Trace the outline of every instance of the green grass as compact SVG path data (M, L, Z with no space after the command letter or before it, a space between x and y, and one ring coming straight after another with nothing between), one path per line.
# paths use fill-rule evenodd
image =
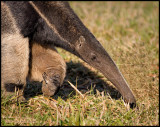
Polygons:
M71 6L83 22L101 43L113 59L129 84L137 100L137 108L132 109L123 101L121 96L112 84L99 72L75 56L64 50L58 48L59 52L65 60L67 64L67 75L65 79L63 87L60 89L59 93L52 98L47 98L42 95L40 90L35 86L32 86L32 84L28 84L32 90L31 94L36 91L33 97L30 98L28 102L17 105L17 103L1 96L1 125L34 125L38 126L47 125L60 125L64 126L75 125L121 125L125 126L130 125L134 126L139 125L147 126L151 125L159 125L159 15L159 2L70 2ZM75 85L84 96L83 98L69 85L68 81Z

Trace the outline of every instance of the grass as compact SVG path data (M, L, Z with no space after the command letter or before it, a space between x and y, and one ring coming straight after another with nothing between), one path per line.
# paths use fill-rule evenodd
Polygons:
M43 96L40 89L36 86L28 83L28 88L30 88L31 94L35 93L28 101L27 103L21 103L17 105L17 103L1 96L1 126L12 125L34 125L38 126L47 125L60 125L64 126L75 125L111 125L134 126L141 125L139 126L159 125L159 3L157 2L70 2L71 6L83 22L101 43L113 59L129 84L137 100L137 108L132 109L123 101L121 96L112 84L99 72L75 56L59 48L58 50L67 63L67 75L65 79L63 87L60 89L59 93L52 98L48 98ZM69 82L76 86L79 91L83 94L84 98L74 89L70 86Z

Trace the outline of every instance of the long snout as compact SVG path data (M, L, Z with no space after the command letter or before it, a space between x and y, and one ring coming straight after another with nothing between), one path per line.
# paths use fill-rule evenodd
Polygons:
M92 66L104 74L104 76L108 78L108 80L112 82L122 95L125 101L131 103L136 103L136 100L131 90L128 85L123 76L114 62L109 55L97 40L93 37L90 38L92 39L87 39L83 36L81 36L77 42L75 48L81 58L90 65Z

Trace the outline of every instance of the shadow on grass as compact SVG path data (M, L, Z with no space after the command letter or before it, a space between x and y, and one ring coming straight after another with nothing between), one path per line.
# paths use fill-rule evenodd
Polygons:
M84 94L92 89L92 94L96 94L96 90L100 91L98 92L103 92L104 90L104 95L108 94L114 99L118 99L122 96L121 95L115 88L108 84L103 80L102 80L100 76L99 76L95 73L90 70L86 67L84 66L80 63L73 63L72 61L65 64L67 64L67 73L64 82L62 86L57 94L52 97L55 99L56 99L60 96L61 98L65 100L68 98L73 97L76 93L74 89L69 85L68 81L69 81L73 84L76 85L76 81L77 83L77 87L80 92ZM34 96L42 94L41 88L42 86L43 85L39 82L31 82L33 83L28 83L25 91L25 95L27 98L34 97Z

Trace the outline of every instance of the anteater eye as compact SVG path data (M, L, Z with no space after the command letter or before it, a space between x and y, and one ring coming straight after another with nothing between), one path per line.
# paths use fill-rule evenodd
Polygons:
M92 61L96 59L96 55L93 53L91 53L91 59Z

